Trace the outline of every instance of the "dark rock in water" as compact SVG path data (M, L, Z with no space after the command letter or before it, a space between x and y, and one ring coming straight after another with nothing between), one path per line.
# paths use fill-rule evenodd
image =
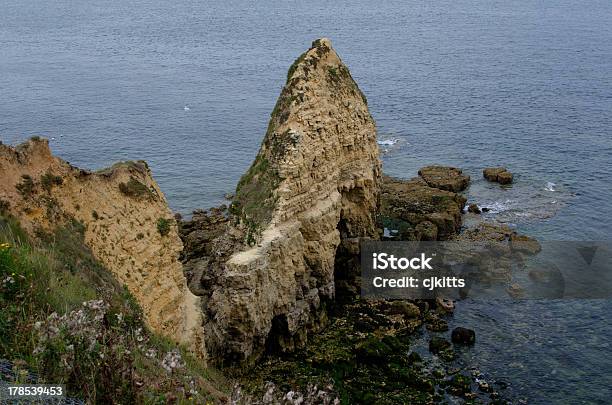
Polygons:
M431 187L422 178L416 178L409 180L403 180L384 176L381 191L381 207L380 211L383 217L388 219L402 222L412 228L412 232L401 232L406 239L423 240L432 240L434 237L439 240L444 240L455 234L460 230L462 222L462 211L466 202L466 198L456 193Z
M429 351L435 354L437 354L451 347L451 343L447 340L443 338L436 336L434 336L430 339L429 344Z
M509 172L506 172L508 171L500 173L497 177L497 182L501 184L511 184L513 181L513 174Z
M420 311L417 305L406 301L394 301L390 303L390 308L389 312L392 314L397 314L402 315L406 318L412 319L420 317Z
M489 212L491 209L487 207L483 207L481 210L481 211L487 213L485 212Z
M505 172L508 170L504 167L498 167L494 168L485 168L483 171L483 177L489 181L495 182L497 181L497 177L500 173Z
M504 167L497 167L495 168L485 168L483 171L483 175L486 180L493 182L497 182L501 184L508 184L512 183L513 179L513 175Z
M449 391L454 394L459 395L463 395L471 391L471 382L472 382L471 378L462 374L456 374L449 382Z
M480 214L481 213L481 209L479 208L477 204L470 204L468 207L468 212L476 214ZM487 210L488 212L488 209Z
M426 166L419 170L418 175L431 187L432 187L448 191L457 192L465 190L469 184L470 180L469 176L463 174L461 169L452 167L438 166Z
M465 328L461 327L457 327L452 331L451 338L453 343L462 344L466 344L471 345L475 343L475 331Z

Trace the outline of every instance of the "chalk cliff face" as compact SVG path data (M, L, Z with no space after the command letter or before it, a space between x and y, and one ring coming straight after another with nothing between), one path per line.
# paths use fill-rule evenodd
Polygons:
M269 127L253 165L240 181L226 222L217 214L195 216L194 220L224 231L212 239L198 236L193 223L188 224L184 237L187 245L198 246L198 240L206 246L198 255L186 258L186 268L191 277L191 288L203 296L207 350L214 357L229 360L243 360L257 357L267 345L284 351L304 343L308 330L316 330L325 318L324 304L335 296L334 263L341 240L356 240L360 237L376 237L375 214L377 208L381 168L374 121L369 114L365 98L327 39L320 39L291 66L286 82L271 117Z
M142 307L147 322L153 330L191 346L197 352L204 353L202 334L202 321L199 299L188 290L179 259L182 246L172 214L162 193L153 179L145 162L125 162L99 172L90 172L76 168L51 154L47 140L33 139L15 148L0 144L0 202L3 208L19 219L24 227L33 232L39 229L48 231L64 221L77 221L84 224L84 240L96 258L110 270L120 282L126 285Z

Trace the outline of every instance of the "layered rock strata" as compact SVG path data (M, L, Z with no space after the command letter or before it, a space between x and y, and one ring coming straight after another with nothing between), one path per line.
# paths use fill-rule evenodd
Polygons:
M113 273L117 280L126 286L141 306L148 325L155 331L192 347L197 353L204 354L201 314L197 297L188 290L179 259L182 246L173 217L164 196L155 182L145 162L125 162L98 172L81 170L52 155L46 139L34 138L16 148L0 144L0 202L2 209L19 219L22 225L33 234L39 231L50 231L66 221L77 221L84 230L84 241L98 260Z
M285 351L304 344L308 330L315 330L325 319L325 303L335 297L334 265L341 238L356 241L363 237L377 237L375 222L381 172L375 126L365 98L327 39L319 39L290 66L286 82L272 114L268 129L254 163L238 184L235 197L228 211L200 213L184 225L183 237L187 245L201 246L199 253L186 252L184 259L192 290L203 296L207 348L212 356L227 361L241 361L259 356L267 347ZM202 230L202 224L214 224L212 232Z

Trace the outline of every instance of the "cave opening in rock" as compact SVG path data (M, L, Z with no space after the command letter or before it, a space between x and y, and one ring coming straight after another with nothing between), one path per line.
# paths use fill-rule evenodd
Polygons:
M287 319L285 314L281 314L276 316L272 320L272 324L265 343L265 349L266 353L272 354L277 353L282 353L284 346L284 337L288 336L289 333Z
M351 238L347 221L342 216L337 226L340 236L340 242L336 250L334 266L335 302L340 305L351 301L360 293L359 238Z

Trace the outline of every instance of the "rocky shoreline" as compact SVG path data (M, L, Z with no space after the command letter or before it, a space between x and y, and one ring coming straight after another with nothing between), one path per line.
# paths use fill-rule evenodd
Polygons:
M317 333L304 338L302 346L289 348L268 344L262 358L246 369L241 366L231 366L226 370L241 381L237 403L299 403L298 398L306 403L332 403L337 398L346 403L444 403L450 396L480 403L509 403L504 396L505 381L486 381L479 370L458 367L455 361L457 347L477 344L477 337L467 324L449 331L448 323L455 309L455 302L447 299L405 301L365 300L360 297L359 277L354 257L355 249L350 240L341 242L336 260L336 299L327 303L320 315ZM420 170L418 177L406 180L383 177L377 223L379 238L384 240L435 241L447 240L466 243L493 243L504 249L530 254L537 252L539 245L534 239L518 234L507 226L481 220L464 227L463 220L467 200L460 192L468 188L470 180L460 169L441 166L429 166ZM197 288L207 289L203 270L188 266L191 258L199 252L188 247L208 247L232 221L232 213L225 205L205 211L196 211L191 219L180 223L180 231L185 247L183 258L187 269L194 268L187 276L192 290L197 294ZM500 266L493 270L508 275L511 269ZM312 396L313 386L319 396ZM423 349L430 352L423 356Z
M458 168L434 165L421 168L417 177L405 180L382 175L374 124L368 112L366 100L328 41L322 38L294 62L271 118L270 125L254 163L238 184L236 193L227 205L195 212L190 220L179 220L179 231L184 247L181 259L190 290L200 298L204 315L204 331L207 350L214 360L242 382L236 403L332 403L338 399L345 403L444 403L449 396L486 403L504 403L499 392L504 384L488 384L477 371L461 369L454 364L456 346L477 344L477 337L468 325L448 331L448 320L455 308L454 301L441 297L429 300L403 301L364 300L360 296L360 242L364 240L452 241L468 245L478 242L495 243L501 255L481 265L482 276L488 280L509 282L509 257L531 251L519 248L519 243L531 244L531 250L537 250L537 242L506 227L478 219L478 214L488 208L470 204L462 193L469 187L470 177ZM486 179L504 184L512 182L512 175L504 168L483 170ZM419 354L414 342L427 336L426 357ZM468 227L463 224L466 211L476 216Z

